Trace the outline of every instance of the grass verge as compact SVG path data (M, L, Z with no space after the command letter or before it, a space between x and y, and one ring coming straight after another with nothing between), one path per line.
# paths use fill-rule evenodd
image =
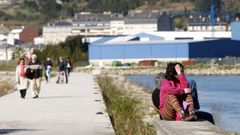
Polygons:
M14 89L14 86L10 81L6 80L2 80L4 81L0 81L0 97L5 95L9 93L9 91Z
M16 67L16 61L0 61L0 71L15 71Z
M101 88L104 100L107 107L107 111L112 121L112 122L116 135L156 135L155 131L152 126L146 125L143 121L144 113L142 107L142 102L136 98L130 97L123 93L121 89L114 84L112 78L110 77L104 76L100 76L97 78L100 88Z

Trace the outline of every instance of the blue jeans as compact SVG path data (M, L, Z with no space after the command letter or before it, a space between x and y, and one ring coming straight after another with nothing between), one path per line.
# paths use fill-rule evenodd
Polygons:
M192 89L192 95L194 103L194 108L197 110L201 109L200 108L198 97L197 89L197 85L195 81L194 80L190 80L188 81L189 85L189 88Z

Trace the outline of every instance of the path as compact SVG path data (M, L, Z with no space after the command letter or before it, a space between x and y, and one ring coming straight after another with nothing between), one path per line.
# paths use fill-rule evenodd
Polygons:
M108 115L105 111L105 106L103 102L101 93L97 84L94 80L94 76L90 74L76 73L71 73L68 84L55 84L56 78L52 78L51 83L49 84L42 83L42 87L39 99L32 99L30 96L30 91L28 91L26 99L21 99L18 91L3 97L0 97L0 134L23 135L55 135L59 134L64 135L113 135L114 133Z

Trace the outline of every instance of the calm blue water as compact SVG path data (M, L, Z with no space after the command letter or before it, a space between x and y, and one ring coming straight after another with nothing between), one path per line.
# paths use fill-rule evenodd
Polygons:
M215 114L217 114L215 119L216 125L217 125L227 130L240 132L240 76L189 76L186 78L195 80L197 83L197 87L200 105L201 109L200 110L206 111L211 113L218 112ZM128 76L129 79L150 88L152 91L155 87L155 85L154 80L155 76Z

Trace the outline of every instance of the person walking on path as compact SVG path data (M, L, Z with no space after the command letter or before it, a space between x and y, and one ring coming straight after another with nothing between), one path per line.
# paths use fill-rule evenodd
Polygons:
M31 59L31 60L28 65L29 65L28 76L28 77L30 81L30 89L32 94L32 98L38 98L39 96L41 85L42 73L42 69L41 62L37 59L37 55L36 54L32 54Z
M165 120L176 120L177 116L179 115L181 120L187 120L185 121L192 120L196 120L197 116L195 115L193 99L191 94L191 90L188 86L188 82L184 74L180 64L178 63L169 63L166 70L165 78L162 82L161 84L160 97L160 106L159 106L161 118ZM183 106L182 104L184 100L188 105L187 111L188 116L187 116Z
M72 72L73 67L72 60L71 62L70 57L67 57L67 62L66 60L67 68L67 73L68 77L69 77L71 70Z
M59 59L57 63L58 67L58 73L59 71L56 83L59 83L65 76L65 82L68 83L68 79L67 70L66 63L62 57L59 57Z
M44 63L45 73L46 82L47 84L50 80L51 74L51 70L53 66L53 64L50 58L48 57Z
M28 81L26 77L27 65L25 65L25 60L24 58L20 58L18 64L16 68L15 76L17 84L17 88L20 92L20 94L21 98L25 98L27 89Z

